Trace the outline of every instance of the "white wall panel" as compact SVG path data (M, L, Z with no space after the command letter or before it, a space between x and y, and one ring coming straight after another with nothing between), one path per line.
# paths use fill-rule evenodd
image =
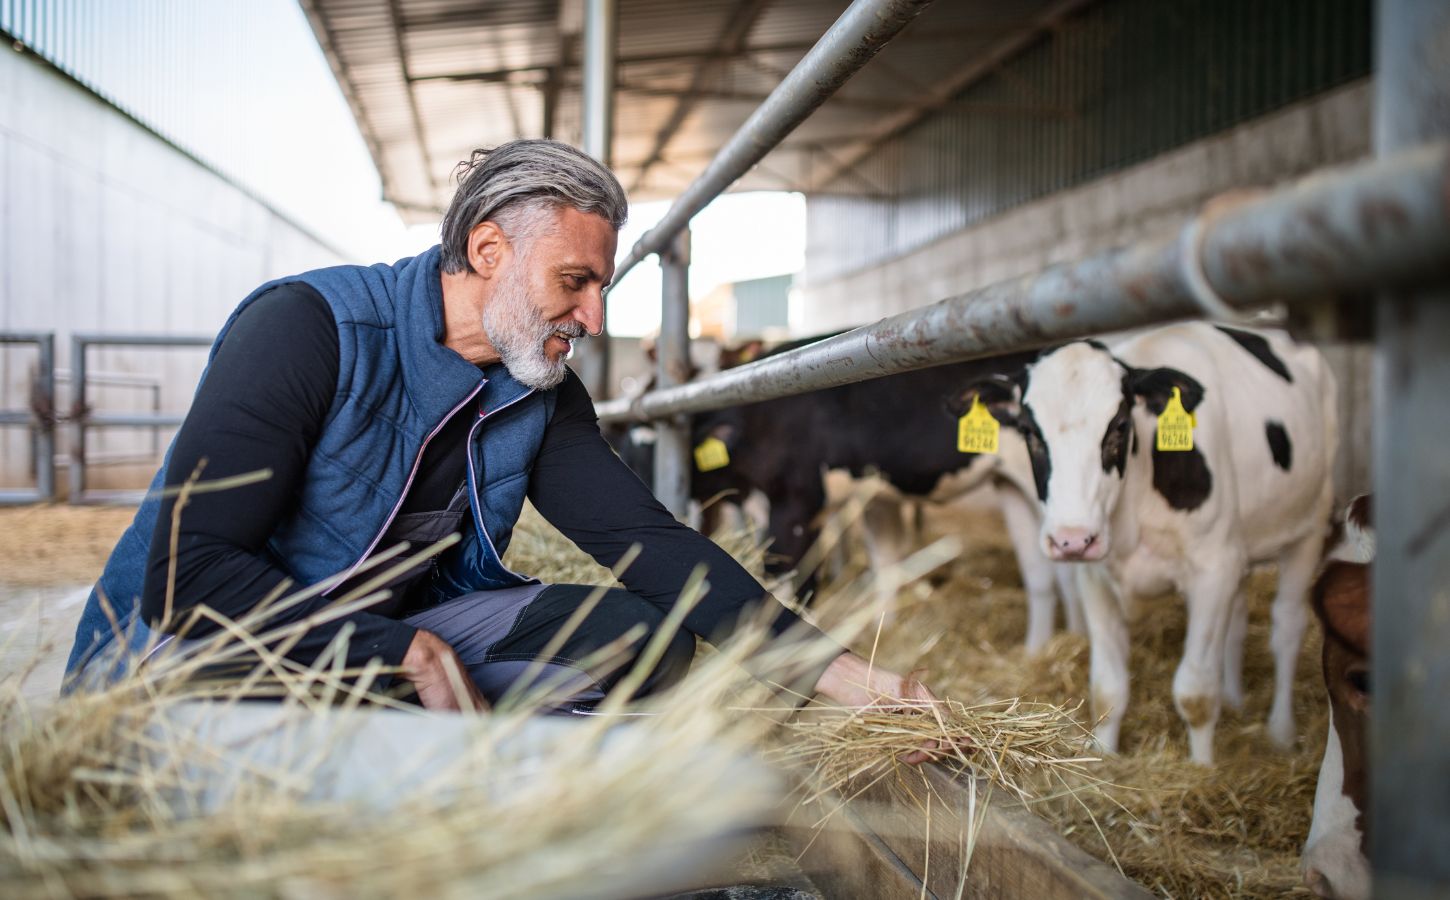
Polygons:
M69 339L72 331L192 333L213 333L238 301L264 280L343 261L333 249L58 72L26 55L7 52L0 57L0 329L56 331L58 365L69 369ZM93 350L89 362L93 370L132 373L161 380L163 409L185 410L205 355L202 351L138 349ZM34 350L0 346L0 405L13 409L27 404ZM0 435L0 485L19 486L30 482L30 440L24 429L6 427ZM106 409L149 409L149 394L135 389L110 387L93 391L93 406ZM141 486L149 474L149 463L126 468L98 468L91 483L98 487ZM106 452L138 452L150 448L150 435L134 432L97 436L93 449ZM69 406L68 392L57 405Z

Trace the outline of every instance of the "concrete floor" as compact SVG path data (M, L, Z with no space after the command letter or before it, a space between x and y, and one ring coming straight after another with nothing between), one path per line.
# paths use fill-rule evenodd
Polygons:
M37 706L48 705L56 696L79 617L90 589L91 584L54 586L16 586L0 582L0 681L7 681L13 677L23 676L22 692L27 701Z

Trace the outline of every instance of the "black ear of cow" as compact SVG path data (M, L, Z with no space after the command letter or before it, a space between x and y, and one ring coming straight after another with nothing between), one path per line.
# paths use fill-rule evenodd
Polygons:
M971 408L974 397L980 397L983 404L999 423L1014 427L1019 417L1022 389L1021 378L1024 373L1012 375L991 375L972 382L959 392L944 398L944 404L952 416L961 417Z
M1126 379L1126 385L1131 393L1143 397L1149 410L1156 415L1162 413L1171 397L1173 387L1179 388L1183 406L1187 412L1193 412L1203 399L1204 393L1203 385L1187 374L1175 369L1163 367L1151 369L1132 369Z

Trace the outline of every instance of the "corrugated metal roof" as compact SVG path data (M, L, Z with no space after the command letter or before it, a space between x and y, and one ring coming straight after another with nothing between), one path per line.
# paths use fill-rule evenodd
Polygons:
M386 197L413 219L433 217L451 195L450 173L472 148L546 134L577 143L580 127L581 2L573 0L301 0L380 170ZM620 0L614 167L634 200L672 197L695 177L783 76L850 4L839 0ZM739 184L735 189L845 190L871 191L869 179L836 177L908 119L941 107L985 59L1033 40L1086 0L943 0L935 4ZM544 123L550 91L557 97L552 130Z

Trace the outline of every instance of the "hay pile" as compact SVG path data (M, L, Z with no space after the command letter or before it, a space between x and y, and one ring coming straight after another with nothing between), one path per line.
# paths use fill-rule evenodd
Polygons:
M1315 783L1327 725L1327 708L1319 672L1320 636L1311 626L1299 663L1295 696L1298 750L1287 755L1274 751L1263 730L1272 688L1272 660L1267 649L1268 609L1275 583L1273 572L1254 572L1247 587L1251 608L1245 656L1246 708L1241 714L1225 710L1218 726L1215 767L1207 770L1188 761L1186 735L1171 700L1172 675L1180 657L1185 625L1183 604L1170 598L1144 606L1132 627L1131 704L1122 730L1121 755L1094 766L1091 775L1118 788L1087 784L1072 794L1034 803L1032 808L1084 850L1106 860L1116 860L1126 874L1165 897L1276 897L1307 893L1300 883L1297 860L1308 832ZM965 550L932 583L902 592L905 609L881 639L876 660L896 670L923 669L922 678L941 695L961 699L1013 697L1071 708L1087 699L1089 647L1084 636L1058 633L1040 659L1027 658L1021 648L1026 618L1025 601L1013 553L994 511L931 510L927 538L947 533L961 535ZM828 619L843 612L828 586L820 607ZM1077 713L1082 724L1090 725L1085 706Z
M39 586L59 584L84 584L97 576L118 539L135 515L134 507L78 507L61 504L40 504L32 506L0 507L0 533L5 537L0 543L0 585Z
M527 696L485 718L445 717L468 729L459 754L427 779L427 787L385 804L314 797L319 781L307 765L267 764L199 736L197 702L225 708L242 696L238 685L186 679L189 669L224 657L232 646L220 640L200 653L161 654L141 676L107 691L66 698L41 711L27 705L20 690L24 672L0 677L0 884L6 897L125 896L546 897L635 896L650 890L652 869L630 870L640 859L670 867L693 852L705 853L722 833L759 823L781 792L774 779L737 779L726 762L759 745L770 720L730 712L740 696L767 701L738 663L757 650L763 633L752 633L698 662L681 689L631 708L627 720L603 715L570 722L568 737L541 753L519 753L534 711L552 698ZM270 738L298 759L310 760L357 747L298 745L320 719L341 714L385 716L420 717L417 730L426 730L431 716L368 690L378 671L303 670L264 650L246 685L247 694L280 694L284 718ZM577 581L577 562L557 543L543 561L559 568L542 574ZM789 659L821 650L798 645L770 651ZM234 633L267 635L260 623L242 620ZM618 697L605 701L602 712L623 711ZM327 740L349 740L343 728Z

